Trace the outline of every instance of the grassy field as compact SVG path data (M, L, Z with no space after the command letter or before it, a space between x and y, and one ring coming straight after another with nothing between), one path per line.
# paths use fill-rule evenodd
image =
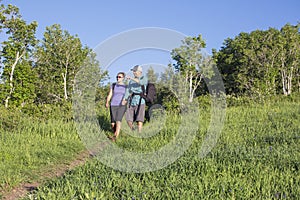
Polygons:
M300 114L300 102L298 98L274 100L264 104L252 104L228 107L226 111L226 120L221 134L216 145L210 153L203 158L199 158L199 152L209 124L210 116L210 109L201 108L199 120L201 124L196 137L189 149L175 162L160 170L141 173L128 173L115 170L103 164L96 158L89 160L84 166L78 167L59 178L49 181L23 199L146 199L297 199L300 195L300 175L299 171L300 155ZM83 149L81 144L72 125L55 122L37 126L32 125L10 134L6 132L1 133L1 164L1 171L9 169L9 173L1 173L2 185L14 185L23 180L29 178L30 174L58 160L64 160ZM164 145L174 137L180 121L176 116L168 115L164 125L157 135L147 139L135 138L123 133L115 145L131 151L151 151ZM149 130L154 127L149 122L144 128ZM37 145L35 141L40 141L41 145Z
M18 113L9 114L2 112L7 119L1 121L0 136L0 158L1 162L0 167L0 199L1 197L1 191L8 191L23 182L29 182L36 181L42 177L39 176L50 169L48 168L54 168L59 164L65 163L73 159L75 155L85 149L79 138L72 122L65 122L62 120L54 120L40 121Z

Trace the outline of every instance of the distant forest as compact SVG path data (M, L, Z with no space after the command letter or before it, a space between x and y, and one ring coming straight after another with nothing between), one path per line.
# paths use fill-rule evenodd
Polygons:
M57 104L61 105L71 103L75 76L82 66L87 64L94 67L99 78L99 87L97 91L96 100L101 101L107 93L108 87L100 84L107 79L107 71L103 70L100 65L101 61L95 59L96 55L90 47L83 45L77 35L71 35L67 30L63 30L59 24L48 25L41 40L36 39L36 30L39 23L35 21L28 23L23 19L17 6L9 5L0 5L0 30L1 38L7 38L1 42L0 67L1 74L0 83L0 104L6 108L22 108L28 106L52 105ZM249 33L243 32L233 38L226 38L219 50L213 49L209 58L217 67L223 79L226 95L238 97L263 98L278 95L289 95L300 92L300 45L299 24L293 25L288 23L279 30L271 27L267 30L255 30ZM205 72L201 51L206 45L199 32L199 36L188 37L183 41L181 46L172 51L172 57L175 62L170 67L174 72L184 75L192 92L190 95L197 96L207 93L203 79ZM149 76L154 72L148 71Z

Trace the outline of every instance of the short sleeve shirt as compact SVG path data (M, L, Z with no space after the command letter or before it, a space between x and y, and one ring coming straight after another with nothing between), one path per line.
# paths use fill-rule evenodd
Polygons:
M144 85L146 91L146 85L147 87L148 80L146 76L141 76L139 79L139 83L136 82L132 80L129 81L125 96L126 100L132 93L142 93L142 89L141 85ZM131 104L129 105L135 106L139 104L140 100L140 95L133 95L133 96L131 100ZM145 104L145 101L142 97L141 102L141 104Z
M122 101L124 97L126 89L126 85L122 85L116 84L114 88L114 90L112 87L114 86L112 85L111 85L110 89L113 89L113 93L112 99L111 102L111 106L120 106L122 105Z

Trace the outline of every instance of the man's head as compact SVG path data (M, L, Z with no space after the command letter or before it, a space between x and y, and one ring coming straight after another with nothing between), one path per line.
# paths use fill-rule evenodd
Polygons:
M132 70L135 77L140 77L142 74L142 67L138 65L134 66L131 70L131 72Z

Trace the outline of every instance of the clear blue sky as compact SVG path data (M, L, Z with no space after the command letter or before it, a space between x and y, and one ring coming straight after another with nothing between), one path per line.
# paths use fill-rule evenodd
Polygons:
M226 38L232 38L242 32L250 32L258 29L265 30L271 27L279 29L287 23L296 24L300 19L300 0L294 0L277 1L267 0L253 0L249 1L237 0L208 0L204 1L200 0L139 0L88 0L84 1L64 0L5 0L1 3L15 5L20 8L20 12L23 17L28 23L34 20L38 22L37 37L41 40L46 27L55 24L59 24L72 35L77 34L83 44L93 48L108 38L116 34L132 29L146 27L158 27L170 29L177 31L189 36L196 36L201 34L207 45L207 51L211 51L212 48L219 50Z

